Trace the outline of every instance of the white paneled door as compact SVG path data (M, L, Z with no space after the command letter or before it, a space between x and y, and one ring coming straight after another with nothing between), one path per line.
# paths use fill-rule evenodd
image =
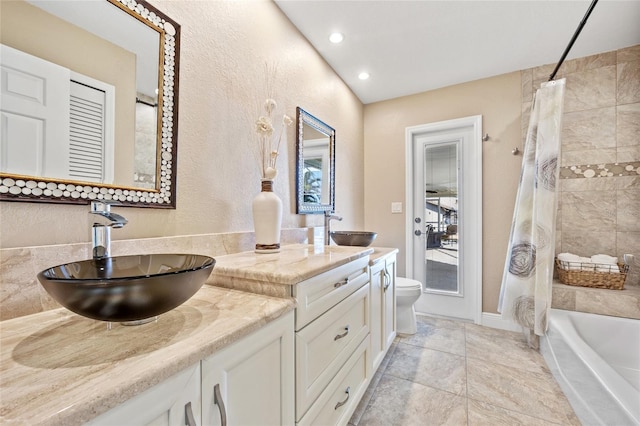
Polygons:
M415 306L417 312L480 322L481 312L482 277L481 272L482 246L482 165L481 116L465 118L407 128L407 200L412 206L408 209L407 228L408 273L423 284L423 293Z
M69 118L69 90L70 73L68 69L4 45L0 45L1 70L0 97L0 170L7 173L34 176L44 176L58 178L67 178L68 152L66 147L69 136L68 128ZM61 142L59 146L51 145L56 141Z

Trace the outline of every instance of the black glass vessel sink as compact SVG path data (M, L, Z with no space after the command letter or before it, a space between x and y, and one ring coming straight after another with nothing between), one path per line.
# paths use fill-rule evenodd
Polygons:
M370 245L374 241L378 234L374 232L362 231L334 231L330 233L331 238L337 245L346 246L359 246L366 247Z
M83 316L98 320L114 322L124 322L137 321L155 317L179 306L193 296L202 286L210 274L215 264L215 260L207 256L188 254L152 254L109 257L73 262L45 269L38 274L38 279L47 292L60 304L71 311Z

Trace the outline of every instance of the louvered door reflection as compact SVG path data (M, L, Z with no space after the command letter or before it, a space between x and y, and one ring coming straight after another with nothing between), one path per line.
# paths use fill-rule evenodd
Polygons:
M69 159L69 176L75 179L93 182L108 183L105 174L104 156L105 146L105 93L100 90L72 81L71 86L70 106Z

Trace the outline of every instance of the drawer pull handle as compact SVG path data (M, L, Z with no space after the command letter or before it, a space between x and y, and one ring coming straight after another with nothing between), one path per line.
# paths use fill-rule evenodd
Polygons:
M343 338L348 335L350 328L348 324L344 329L345 330L344 333L339 334L334 337L334 341L336 341L342 338Z
M391 283L391 278L389 273L385 270L384 271L384 283L385 281L384 288L385 293Z
M197 426L196 423L193 413L191 405L191 402L188 402L185 406L185 425L188 426Z
M221 396L220 387L219 383L214 386L214 404L218 405L219 407L221 423L221 426L226 426L227 424L227 419L226 410L225 406L224 401Z
M342 401L338 402L335 407L334 410L336 410L342 406L346 404L349 399L350 395L350 387L347 387L346 391L344 392L347 394L346 398Z
M348 284L349 283L349 279L348 277L340 281L335 283L334 286L336 288L338 288Z

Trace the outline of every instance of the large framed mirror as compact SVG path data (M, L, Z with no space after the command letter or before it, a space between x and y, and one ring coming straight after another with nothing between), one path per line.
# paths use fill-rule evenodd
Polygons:
M0 98L0 200L84 204L94 200L114 201L126 206L165 208L176 208L176 198L179 54L180 25L144 0L99 0L77 1L16 0L1 2L0 27L2 80Z
M335 208L335 130L330 126L299 107L297 112L296 163L296 186L297 214L320 214L326 211L333 212Z

